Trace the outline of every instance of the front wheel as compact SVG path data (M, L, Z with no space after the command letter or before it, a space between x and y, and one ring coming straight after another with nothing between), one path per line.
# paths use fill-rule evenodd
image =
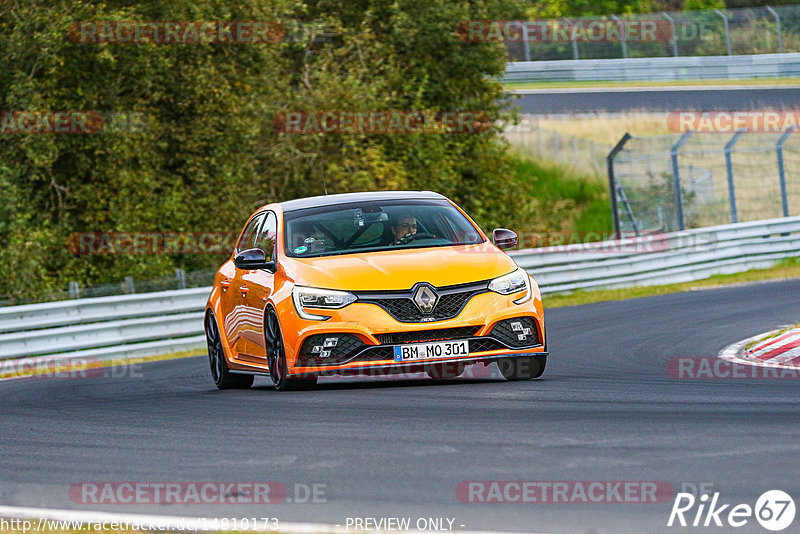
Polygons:
M540 377L545 371L547 356L542 354L542 356L522 357L505 358L498 361L498 367L503 377L507 380L527 380Z
M267 353L267 362L269 369L269 373L275 389L279 391L306 389L312 388L317 382L317 376L309 377L305 376L301 378L289 376L288 367L279 321L274 309L270 309L267 313L265 319L265 338Z
M205 329L206 334L210 367L212 378L218 389L245 389L252 386L254 379L253 375L234 374L230 373L224 353L219 331L216 322L212 313L207 313Z

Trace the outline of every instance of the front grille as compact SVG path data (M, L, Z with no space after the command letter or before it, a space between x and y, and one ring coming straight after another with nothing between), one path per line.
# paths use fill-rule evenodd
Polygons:
M519 317L518 318L503 320L496 324L489 333L490 336L495 338L512 348L521 348L532 347L540 344L536 322L532 317Z
M381 334L376 334L375 336L381 344L398 344L418 342L424 342L464 338L468 338L473 336L483 327L479 326L470 326L468 327L460 327L419 331Z
M295 366L299 367L329 365L348 362L354 356L363 350L368 345L352 334L318 334L309 336L303 343ZM336 339L336 346L325 347L325 340ZM331 353L326 355L321 354L323 350Z
M355 292L359 302L373 304L381 307L400 322L413 323L448 320L457 316L471 298L478 294L488 291L488 282L482 282L443 287L434 289L439 298L432 312L427 314L422 313L413 300L414 289L400 292Z

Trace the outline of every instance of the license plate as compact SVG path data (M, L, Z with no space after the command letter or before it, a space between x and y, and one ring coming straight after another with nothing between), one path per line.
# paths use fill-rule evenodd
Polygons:
M469 347L468 340L463 340L459 341L449 341L398 345L394 346L394 358L396 362L400 362L413 360L439 358L444 357L467 356L469 353Z

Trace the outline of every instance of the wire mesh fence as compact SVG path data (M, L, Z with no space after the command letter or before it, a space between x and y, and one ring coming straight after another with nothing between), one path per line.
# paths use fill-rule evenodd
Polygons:
M731 223L800 215L800 137L792 128L781 134L758 133L743 131L736 133L688 133L665 136L630 137L614 157L610 183L616 194L615 226L623 233L666 232Z
M532 156L574 169L582 173L594 175L604 175L606 167L606 156L613 146L587 139L540 127L537 117L525 116L518 125L509 126L505 130L505 136L511 145Z
M575 59L598 59L677 56L706 56L800 52L800 4L784 6L722 9L618 15L553 20L519 21L519 28L534 28L526 33L509 32L514 37L505 41L511 61ZM548 23L549 33L538 30ZM653 27L653 32L640 30Z

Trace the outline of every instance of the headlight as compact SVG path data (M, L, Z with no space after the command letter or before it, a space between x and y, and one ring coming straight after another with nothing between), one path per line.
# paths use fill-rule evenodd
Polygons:
M525 290L525 294L513 302L516 304L521 304L527 302L532 297L529 274L519 267L516 271L494 279L490 282L488 287L490 290L503 295L509 295L520 291Z
M299 316L304 319L311 320L326 320L330 318L329 316L316 315L306 312L306 308L323 309L340 309L350 304L356 300L355 296L349 292L315 288L295 286L292 292L294 304Z

